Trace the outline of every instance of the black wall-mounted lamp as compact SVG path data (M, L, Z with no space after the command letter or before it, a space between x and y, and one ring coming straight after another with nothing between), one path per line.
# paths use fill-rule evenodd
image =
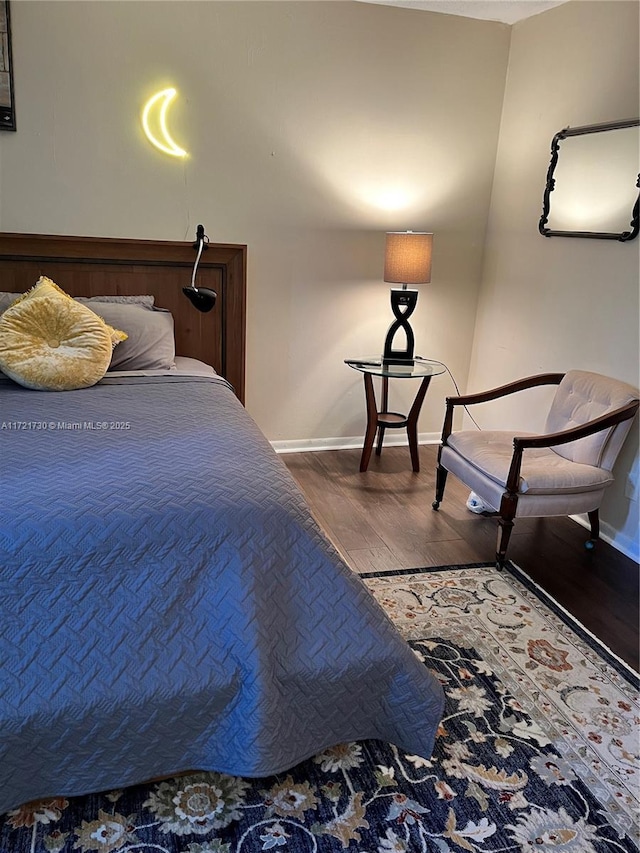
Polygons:
M207 288L198 288L195 283L197 268L203 251L208 248L209 239L204 232L204 225L198 224L196 234L196 241L192 247L198 250L192 273L191 282L191 286L183 288L183 292L197 309L203 313L211 311L215 304L217 297L217 293L211 289Z

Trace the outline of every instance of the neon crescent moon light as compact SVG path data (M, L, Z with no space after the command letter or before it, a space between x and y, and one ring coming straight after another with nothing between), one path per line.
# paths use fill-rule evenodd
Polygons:
M185 157L187 152L176 144L168 131L166 118L169 105L177 93L175 88L168 88L153 95L145 104L142 115L142 123L145 134L151 143L160 150L175 157ZM151 130L149 120L153 113L154 123L159 129L155 132Z

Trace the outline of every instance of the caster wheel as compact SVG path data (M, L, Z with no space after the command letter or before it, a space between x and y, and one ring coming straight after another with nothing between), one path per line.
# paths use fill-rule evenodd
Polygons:
M591 540L587 540L584 546L587 551L593 551L595 548L595 541Z
M432 504L432 509L437 511L439 509L440 503L440 502L436 500Z

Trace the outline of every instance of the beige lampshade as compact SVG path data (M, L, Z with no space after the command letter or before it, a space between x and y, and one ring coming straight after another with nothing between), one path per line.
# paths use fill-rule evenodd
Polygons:
M392 283L413 284L429 283L431 279L431 266L433 233L406 231L408 232L390 232L386 234L384 281Z

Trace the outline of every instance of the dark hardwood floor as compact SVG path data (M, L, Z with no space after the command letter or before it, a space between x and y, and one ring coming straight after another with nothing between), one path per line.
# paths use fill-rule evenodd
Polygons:
M420 446L420 474L412 473L408 447L386 447L379 458L373 455L367 473L359 473L360 450L351 450L291 453L282 457L306 497L318 522L353 570L359 572L491 561L495 558L496 520L471 513L465 505L470 490L450 474L441 507L437 513L430 508L434 497L437 446ZM584 547L588 531L569 518L516 519L507 556L620 657L639 671L639 565L603 541L590 553Z

